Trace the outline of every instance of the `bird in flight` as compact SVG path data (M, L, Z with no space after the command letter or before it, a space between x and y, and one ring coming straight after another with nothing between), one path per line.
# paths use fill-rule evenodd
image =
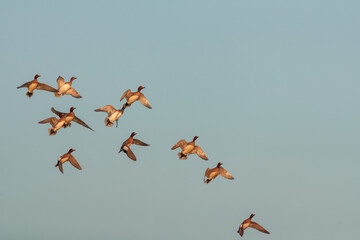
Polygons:
M76 77L72 77L69 82L65 82L63 78L60 75L57 80L58 86L58 91L54 93L56 97L60 97L64 95L70 95L76 98L82 98L82 96L73 88L72 87L72 82L76 79L77 79Z
M51 111L54 113L58 116L63 115L65 116L65 123L64 128L72 126L71 125L71 121L75 122L93 131L95 131L92 128L87 125L87 124L77 117L73 111L77 108L73 107L71 107L69 113L65 113L55 110L52 106Z
M267 234L271 234L267 230L257 223L252 221L252 219L255 215L256 214L251 214L250 217L242 222L238 230L238 234L239 232L240 236L243 236L244 232L245 229L249 227L257 230Z
M125 141L123 143L121 147L119 152L118 153L122 152L122 151L126 153L128 157L134 161L138 160L136 158L136 157L130 148L130 145L134 144L136 145L145 146L149 146L149 145L137 139L132 138L138 133L132 132L132 133L129 138Z
M201 158L204 160L208 160L207 156L201 148L200 146L196 145L195 146L195 141L198 137L199 136L195 136L191 142L187 142L183 139L176 143L171 149L172 150L176 149L176 148L180 147L182 151L179 154L178 152L179 159L184 160L186 160L189 155L192 154L196 154Z
M112 106L110 105L106 105L106 106L93 110L96 112L104 112L108 113L108 115L105 119L105 125L109 127L113 126L115 121L116 121L116 127L118 127L118 119L123 115L125 108L125 106L122 107L122 109L116 109Z
M35 89L39 90L43 90L56 93L58 90L49 86L49 85L43 83L39 83L37 79L41 76L37 74L36 74L33 80L25 83L22 85L16 88L19 88L17 89L25 87L29 89L28 90L26 94L29 98L32 96Z
M140 91L144 88L146 88L143 86L138 87L138 92L131 92L131 90L129 89L124 92L120 100L121 101L125 98L126 100L126 104L125 102L124 106L127 107L131 106L131 104L138 100L139 100L141 104L150 109L152 109L152 108L150 104L146 98Z
M233 180L234 178L231 174L222 167L221 168L222 163L220 161L214 169L207 168L204 176L204 183L208 183L207 184L214 179L219 175L223 176L225 178ZM208 179L205 180L205 178L206 178Z
M80 165L76 159L75 159L71 153L76 150L72 148L68 151L68 152L62 155L58 160L57 165L56 163L55 167L59 167L60 172L63 173L63 163L67 162L68 161L76 168L80 170L82 170L81 166Z

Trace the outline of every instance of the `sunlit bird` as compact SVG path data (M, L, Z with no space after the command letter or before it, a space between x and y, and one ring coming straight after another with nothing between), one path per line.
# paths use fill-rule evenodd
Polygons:
M108 113L108 115L105 119L105 125L109 127L113 126L115 121L116 121L116 127L118 127L118 119L123 115L125 108L125 106L122 107L122 109L116 109L112 106L110 105L106 105L106 106L93 110L96 112L104 112Z
M65 126L63 127L70 127L72 121L77 123L93 131L95 131L90 127L84 122L75 115L74 110L76 109L75 107L71 107L69 113L65 113L55 110L52 106L51 111L54 113L59 116L62 115L66 116L65 117Z
M68 161L76 168L80 170L82 170L81 166L80 165L76 159L75 159L71 153L76 150L72 148L67 152L67 153L62 155L58 160L57 165L56 163L55 167L59 167L59 171L60 170L62 174L63 172L63 163L64 163Z
M130 145L134 144L136 145L145 146L149 146L149 145L137 139L132 138L138 133L132 132L131 136L125 141L123 143L121 147L119 152L118 153L122 152L122 151L126 153L129 158L135 161L137 160L136 157L130 148Z
M238 230L238 234L239 232L240 236L243 236L244 232L244 230L248 228L248 227L253 228L264 233L269 234L271 233L267 231L267 230L257 223L252 221L251 219L255 216L255 214L251 214L250 217L242 222Z
M183 160L186 160L189 155L192 154L196 154L201 158L204 160L208 160L207 156L201 148L200 146L196 145L195 146L195 141L198 137L199 136L195 136L191 142L187 142L183 139L176 143L171 149L172 150L176 149L176 148L180 147L182 151L179 153L178 154L179 158Z
M37 74L36 74L33 80L25 83L22 85L16 88L19 88L17 89L25 87L29 89L28 90L26 94L29 98L33 95L33 91L36 89L39 90L43 90L56 93L58 90L49 86L49 85L43 83L39 83L37 79L41 76Z
M214 179L219 175L223 176L225 178L233 180L234 178L231 174L222 167L221 168L222 163L220 161L215 168L211 169L207 168L204 176L204 183L208 183L207 184ZM205 178L206 178L208 179L205 180Z
M137 92L131 92L131 90L129 89L124 92L120 100L121 101L125 98L126 100L126 104L125 102L124 106L127 107L131 106L131 104L138 100L139 100L141 104L150 109L152 109L151 105L150 104L146 98L140 91L146 87L141 86L139 87Z
M76 98L82 98L82 96L73 88L72 87L72 82L76 79L77 79L76 77L72 77L69 82L65 82L63 78L60 75L57 80L58 86L58 91L54 93L56 97L60 97L64 95L70 95Z

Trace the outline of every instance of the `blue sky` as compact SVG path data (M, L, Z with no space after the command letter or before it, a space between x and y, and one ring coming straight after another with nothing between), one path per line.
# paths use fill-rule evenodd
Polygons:
M254 219L272 233L268 236L251 229L245 232L245 239L356 239L360 237L357 226L360 221L359 160L360 117L359 104L360 17L358 1L157 1L1 1L0 6L0 63L2 67L1 122L2 166L0 170L0 239L238 239L237 229L242 221L252 213L256 214ZM136 102L119 120L119 128L104 126L105 113L96 113L94 109L110 104L119 109L123 104L118 101L126 89L134 90L141 85L146 87L143 91L154 109L150 110ZM33 79L34 74L41 74L39 81L55 87L59 74L67 80L75 75L74 87L84 98L78 99L67 96L58 99L48 92L36 91L30 100L25 96L26 90L15 87ZM48 137L47 127L36 123L52 115L50 107L66 112L72 106L76 107L75 114L94 128L94 132L75 124L69 129L61 129L56 136ZM182 162L170 148L180 139L190 140L196 135L200 136L197 142L207 154L209 162L193 156ZM133 147L137 162L117 153L122 143L134 130L139 138L151 147ZM202 182L205 169L215 167L218 161L235 177L234 181L218 178L207 185ZM74 155L84 169L80 171L65 163L63 176L54 166L58 158L72 147L77 150Z

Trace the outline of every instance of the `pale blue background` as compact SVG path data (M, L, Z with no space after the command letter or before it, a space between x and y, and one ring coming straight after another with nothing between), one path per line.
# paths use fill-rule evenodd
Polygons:
M0 239L236 239L241 238L236 232L240 223L252 213L256 214L254 219L272 233L268 236L252 229L245 231L244 239L286 240L291 239L359 239L360 208L359 171L360 113L359 109L360 5L358 1L243 1L239 0L219 1L184 1L153 0L149 1L29 1L1 1L0 6L1 124L0 211ZM119 129L104 127L105 113L95 113L94 109L109 104L121 108L120 95L127 89L135 90L140 85L146 86L143 92L153 107L152 111L135 102L119 121ZM79 78L72 84L84 98L78 99L67 96L57 99L51 93L38 91L29 100L25 95L26 89L15 89L38 74L42 75L39 81L55 86L59 74L67 80L74 76ZM93 128L94 132L75 124L69 129L61 129L56 136L48 137L47 126L36 123L53 115L50 111L51 106L65 112L72 106L76 107L75 113ZM201 136L197 141L210 159L206 162L193 155L186 161L177 160L177 151L170 151L171 146L182 138L189 140L196 135ZM123 154L118 154L119 147L132 131L138 132L137 137L152 146L146 147L133 146L138 162L132 162ZM214 167L218 161L235 177L234 181L218 178L206 186L202 181L205 168ZM72 147L78 150L74 154L83 168L80 172L67 163L63 175L54 166L58 157Z

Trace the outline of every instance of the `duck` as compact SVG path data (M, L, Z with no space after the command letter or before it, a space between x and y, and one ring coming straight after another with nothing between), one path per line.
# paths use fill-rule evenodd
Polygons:
M64 114L60 114L59 117L61 118L57 119L56 117L51 117L38 122L40 124L50 123L52 127L53 128L48 129L48 132L50 136L52 136L56 134L58 130L64 126L65 124L65 116Z
M219 162L215 168L211 169L207 168L204 176L204 183L208 183L207 184L218 176L219 174L225 178L233 180L234 178L231 174L222 167L220 166L224 163ZM208 179L205 180L205 178L206 178Z
M65 82L65 81L60 75L57 79L58 87L58 91L53 93L55 94L55 96L59 98L60 97L64 95L70 95L74 97L75 98L82 98L82 97L75 89L71 87L74 80L78 78L76 77L71 77L70 81L69 82Z
M93 131L95 131L84 122L76 116L75 115L74 110L76 109L75 107L71 107L69 113L65 113L55 110L52 106L51 111L54 113L59 116L62 115L66 116L65 117L65 123L64 128L72 126L71 125L71 123L72 121L77 123Z
M271 234L267 230L257 223L252 221L252 219L255 215L256 214L251 214L250 217L242 222L238 230L238 232L240 235L242 237L244 233L244 230L249 227L257 230L267 234Z
M125 141L123 143L118 153L122 152L122 151L126 153L129 158L134 161L138 160L136 158L136 157L130 148L130 145L134 144L142 146L149 146L149 144L147 144L137 139L132 138L138 133L132 132L132 133L129 138Z
M124 98L126 99L126 103L123 105L126 107L130 107L132 103L133 103L138 100L139 100L141 104L150 109L152 109L151 105L150 104L146 98L140 91L146 87L143 86L139 86L137 92L131 92L131 90L129 89L124 92L120 100L121 102Z
M59 158L55 167L59 167L60 172L63 173L63 168L62 164L68 161L76 168L80 170L82 170L81 166L71 153L75 151L75 149L71 148L68 152L64 154Z
M58 90L48 85L43 83L39 83L38 80L38 78L41 76L38 74L36 74L33 80L25 83L17 88L17 89L25 87L29 89L28 90L26 94L29 98L33 96L33 93L35 89L39 90L43 90L56 93Z
M111 105L106 105L106 106L93 110L96 112L107 112L108 114L108 115L105 119L105 126L109 127L113 126L115 121L116 121L116 127L118 127L118 120L123 114L126 107L124 106L120 109L116 109Z
M204 160L208 160L207 156L201 148L200 146L196 145L195 144L195 140L200 137L196 136L195 136L191 142L187 142L183 139L176 143L171 149L172 150L176 149L176 148L180 147L182 150L179 154L178 152L179 159L184 160L186 160L189 155L191 154L195 154L195 153L201 158Z

